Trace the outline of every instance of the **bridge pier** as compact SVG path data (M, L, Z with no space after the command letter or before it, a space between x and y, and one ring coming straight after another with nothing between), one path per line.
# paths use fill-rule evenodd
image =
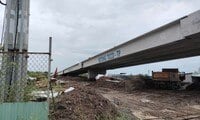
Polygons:
M106 74L106 70L88 70L88 79L91 80L95 80L95 77L99 74Z

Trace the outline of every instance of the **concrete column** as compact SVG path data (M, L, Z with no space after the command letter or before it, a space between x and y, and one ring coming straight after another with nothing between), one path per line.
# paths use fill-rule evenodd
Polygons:
M99 74L106 74L106 70L88 70L88 79L91 80L95 80L95 77Z

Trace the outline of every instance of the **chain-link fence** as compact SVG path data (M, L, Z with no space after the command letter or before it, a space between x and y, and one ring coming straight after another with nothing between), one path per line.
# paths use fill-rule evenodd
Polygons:
M39 98L46 98L46 100L49 96L48 87L49 73L49 68L50 58L49 60L50 54L48 53L40 53L14 52L0 52L0 103L7 102L23 102L36 100Z

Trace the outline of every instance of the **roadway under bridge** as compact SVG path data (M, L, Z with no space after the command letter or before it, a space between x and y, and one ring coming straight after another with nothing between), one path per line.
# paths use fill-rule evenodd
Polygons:
M133 39L101 53L97 55L79 63L74 65L59 72L59 75L76 75L84 73L88 73L88 78L93 79L98 74L105 74L106 70L118 68L143 64L162 61L189 57L196 56L200 56L200 10L181 18L163 26Z

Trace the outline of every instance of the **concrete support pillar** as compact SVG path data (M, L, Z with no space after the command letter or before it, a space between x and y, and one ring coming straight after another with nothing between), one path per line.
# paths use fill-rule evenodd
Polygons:
M95 80L95 77L99 74L104 74L105 75L106 74L106 70L88 70L88 79L91 80Z

